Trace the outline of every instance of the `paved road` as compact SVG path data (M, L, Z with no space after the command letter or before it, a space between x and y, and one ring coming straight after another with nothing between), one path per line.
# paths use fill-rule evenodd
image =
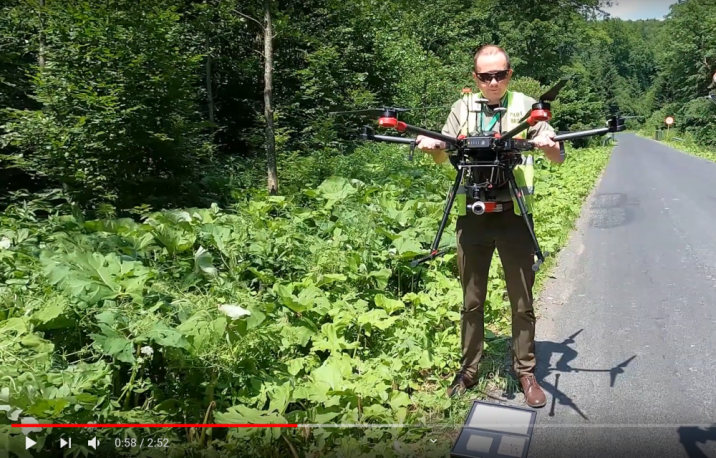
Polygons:
M716 163L697 158L631 134L621 134L603 176L587 204L572 241L561 254L555 277L542 293L538 326L539 377L549 394L547 406L539 410L529 456L535 458L590 457L716 457Z

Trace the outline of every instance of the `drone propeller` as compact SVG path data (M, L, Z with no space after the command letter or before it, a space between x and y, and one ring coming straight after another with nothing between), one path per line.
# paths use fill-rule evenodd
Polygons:
M364 114L368 115L379 116L386 112L396 112L396 113L408 111L410 109L401 108L386 107L382 108L370 108L364 109L343 111L329 112L329 115L355 114Z
M569 81L571 78L571 76L565 76L558 81L555 85L539 97L539 101L540 103L544 102L548 103L554 101L559 93ZM520 120L520 122L524 121L529 118L529 117L533 110L529 110Z
M644 116L640 115L623 115L619 109L619 107L615 105L611 105L609 108L607 115L607 119L611 118L616 116L617 117L621 119L625 119L644 118Z
M610 371L610 387L614 387L616 379L617 374L622 374L624 373L624 369L632 360L636 358L636 355L633 356L617 366Z
M550 102L556 100L559 93L566 85L570 80L572 76L565 76L556 84L546 92L539 98L539 101Z
M576 343L574 339L584 330L582 329L580 329L580 330L568 337L562 342L562 345L568 345Z
M450 108L450 106L430 106L426 107L401 108L395 107L372 108L353 110L343 111L329 112L329 115L356 114L362 114L376 116L380 116L386 113L400 113L410 111L426 109L441 108Z

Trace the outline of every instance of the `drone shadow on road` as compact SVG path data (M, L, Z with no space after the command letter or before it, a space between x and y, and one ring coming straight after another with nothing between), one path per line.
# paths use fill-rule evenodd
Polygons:
M586 420L590 420L579 408L572 399L559 389L559 376L563 373L594 372L610 373L610 386L614 388L617 375L624 373L628 364L635 359L635 355L611 369L595 369L575 368L568 364L578 356L578 352L569 346L575 343L575 339L584 329L578 331L561 342L537 341L536 346L537 365L535 375L540 386L551 395L552 401L549 416L555 416L555 405L556 401L563 405L571 408ZM561 354L561 357L552 368L550 363L554 354ZM548 382L546 378L555 372L555 384Z
M716 442L716 423L710 427L705 429L700 427L687 427L685 426L678 428L678 432L680 441L688 455L689 458L707 458L708 456L698 446L699 443L704 444L711 441Z
M588 220L591 227L606 229L623 226L632 223L636 218L636 210L641 202L637 199L631 198L625 194L621 193L599 193L594 196L589 209L589 216Z

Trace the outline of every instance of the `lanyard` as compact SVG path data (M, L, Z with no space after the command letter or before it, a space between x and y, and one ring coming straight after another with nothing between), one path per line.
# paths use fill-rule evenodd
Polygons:
M481 110L480 115L480 120L481 128L482 132L488 132L492 130L496 124L499 116L502 114L500 113L496 113L489 125L490 126L486 127L484 126L483 113Z
M493 117L491 122L490 122L488 127L484 127L484 115L482 110L480 110L480 121L481 131L484 132L488 132L492 130L495 126L498 120L498 117L501 117L502 112L496 113ZM500 101L500 107L502 106L504 99Z

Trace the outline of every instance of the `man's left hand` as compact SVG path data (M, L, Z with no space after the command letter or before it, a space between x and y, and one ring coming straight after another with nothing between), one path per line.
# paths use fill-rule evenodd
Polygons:
M545 150L549 150L555 148L557 144L553 139L555 135L555 132L547 131L549 132L543 132L536 136L531 142L534 146L540 149Z
M562 163L564 160L564 156L560 147L559 143L554 141L555 133L556 132L550 131L539 133L534 139L530 140L532 144L544 152L546 157L553 162L558 163Z

